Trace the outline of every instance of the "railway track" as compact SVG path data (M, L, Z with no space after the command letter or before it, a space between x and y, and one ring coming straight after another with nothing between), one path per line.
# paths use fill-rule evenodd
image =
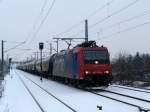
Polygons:
M105 92L118 95L121 96L122 96L134 99L145 102L150 103L150 101L145 99L138 98L136 97L123 94L115 92L108 90L100 89L96 89L92 91L98 91Z
M126 97L131 98L135 100L138 100L143 102L150 103L150 101L138 98L133 97L131 96L125 95L118 93L114 93L116 92L109 91L102 89L96 89L96 91L92 89L87 89L79 88L85 91L89 92L96 95L107 98L108 99L110 99L118 102L132 106L138 108L139 112L150 112L150 109L143 107L143 106L132 103L122 100L119 99L114 97L110 97L109 95L105 95L98 92L97 91L105 92L113 94L115 94Z
M124 86L112 85L112 87L115 87L125 89L134 91L146 93L150 93L149 91L141 90L130 88Z
M136 104L126 101L125 101L121 99L116 98L118 97L114 98L116 97L112 97L106 94L107 95L104 94L100 94L102 93L106 93L117 94L122 96L136 100L143 102L149 103L150 105L150 101L148 100L143 99L130 96L128 97L128 95L124 95L119 93L114 93L116 92L109 91L102 89L98 89L92 90L88 89L78 88L79 89L86 91L99 96L109 99L122 103L130 106L135 107L140 111L138 112L150 112L150 109L146 107ZM43 90L47 93L49 94L62 103L66 106L68 107L66 108L68 108L74 112L78 112L77 111L68 105L66 104L62 101L56 97L52 94L50 93L39 85L33 81L29 78L23 75L25 78L29 80ZM102 91L99 93L97 92Z
M39 108L40 108L41 112L46 112L43 107L42 107L38 101L34 96L25 83L22 78L18 75L18 76L20 80L23 84L26 89L33 99Z
M146 90L150 90L150 89L145 88L141 88L128 86L127 87L139 89Z
M54 95L45 89L43 88L39 85L33 81L29 78L23 75L23 76L37 86L46 93L51 96L59 102L69 109L73 112L77 112L78 111L74 109L70 106L64 102L60 99L58 98ZM42 112L47 112L45 111L44 110L40 104L34 96L25 83L18 73L17 72L15 73L19 75L18 76L21 81L32 97L38 106L40 108Z
M145 87L145 90L150 90L150 89L146 89Z

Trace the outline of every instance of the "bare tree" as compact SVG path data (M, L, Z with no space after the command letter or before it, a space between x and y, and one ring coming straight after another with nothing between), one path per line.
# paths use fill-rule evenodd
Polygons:
M114 82L119 82L123 84L127 84L131 83L135 81L141 81L145 82L144 81L148 82L150 78L150 55L148 54L144 54L140 55L138 51L135 56L133 56L129 54L122 52L120 52L118 56L116 57L118 58L113 59L112 64L113 68L113 72ZM146 75L147 74L149 75Z

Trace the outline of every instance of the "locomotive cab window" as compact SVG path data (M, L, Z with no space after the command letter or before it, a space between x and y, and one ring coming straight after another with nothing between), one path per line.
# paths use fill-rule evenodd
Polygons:
M84 51L84 55L83 53L84 57L84 63L87 64L109 64L110 63L109 60L109 56L108 52L104 51Z

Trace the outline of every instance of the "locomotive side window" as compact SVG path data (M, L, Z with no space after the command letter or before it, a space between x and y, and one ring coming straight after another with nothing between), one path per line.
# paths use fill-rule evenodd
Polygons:
M109 59L109 55L108 52L104 51L84 51L84 63L87 64L95 64L95 60L97 63L98 64L109 64L110 63Z

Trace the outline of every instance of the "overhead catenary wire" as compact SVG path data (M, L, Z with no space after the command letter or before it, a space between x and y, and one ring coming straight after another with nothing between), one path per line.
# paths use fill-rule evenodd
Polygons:
M109 1L101 7L97 9L85 18L88 18L89 19L98 13L100 11L105 9L103 8L109 7L107 6L111 4L116 0L113 0Z
M15 44L19 43L18 44L27 42L25 41L21 42L17 41L19 42L15 41L4 41L10 44Z
M140 27L150 24L150 21L148 21L141 24L138 24L134 26L130 27L127 28L119 31L111 34L109 35L104 36L100 39L106 39L118 34L132 30L134 30ZM99 40L99 39L98 38L98 40Z
M134 0L134 1L125 6L118 10L105 17L97 22L89 26L89 28L92 28L96 26L96 25L101 23L114 16L118 14L127 9L135 4L139 1L141 0ZM92 13L88 16L87 17L93 16L94 15L99 11L103 9L107 6L109 5L107 4L110 4L114 2L113 0L107 3L103 6ZM61 33L58 35L62 34L61 35L66 33L70 31L74 28L78 26L76 25L80 25L78 24L75 25L71 27L65 31ZM81 33L85 30L80 30L80 31L75 34L76 35L68 36L70 37L79 35L79 33Z
M150 10L146 10L148 11L145 11L138 15L134 16L130 18L128 18L119 22L109 26L105 27L106 28L111 28L118 25L129 22L133 20L134 20L138 19L142 17L150 14Z
M49 0L44 0L44 2L40 10L40 12L33 24L33 29L32 27L33 31L36 29L36 26L39 20L40 20L40 16L41 17L43 13L45 8L48 1ZM27 38L30 37L32 35L32 31L30 31L27 36L28 36L26 39L26 41L29 41L31 39Z
M116 0L112 0L108 2L99 8L94 11L86 17L88 19L92 17L100 11L107 7L107 6L111 4ZM68 32L72 31L73 29L77 27L81 24L84 23L84 20L81 20L81 21L70 27L64 31L56 35L58 36L63 35Z
M141 0L136 0L132 2L118 10L105 17L97 22L89 26L91 28L92 28L101 23L116 15L127 9L135 4Z
M26 49L20 48L16 48L16 50L27 51L32 50L30 49Z
M116 16L114 15L118 14L126 9L130 7L139 1L141 0L134 0L134 1L130 3L124 7L114 12L107 16L105 16L109 18L108 19L111 17ZM62 35L70 31L75 28L82 23L84 22L82 20L81 22L73 26L69 29L67 29L67 30L63 32L58 34L58 35ZM36 36L38 33L41 27L38 27L38 28L35 33L33 37L36 38ZM114 0L112 0L108 3L104 5L107 6L109 5L107 4L110 4L114 2ZM100 11L95 11L95 13L93 12L94 13L89 16L89 19L91 15L91 17ZM85 30L82 30L76 34L76 36L80 34L81 31L81 33ZM99 10L102 10L100 7ZM119 24L123 24L121 23L116 23ZM41 24L43 24L42 22L41 20ZM99 24L98 22L97 24ZM39 25L41 26L43 25ZM103 7L104 7L104 6L103 5ZM87 15L87 17L88 17L88 16ZM106 20L107 20L107 19L106 18ZM126 20L125 19L125 21L126 21ZM94 26L93 25L93 27L94 27ZM90 26L90 28L91 28L91 27ZM74 35L73 34L73 36L74 36ZM70 37L70 36L69 35L69 37Z
M49 0L44 0L44 2L41 8L39 16L37 17L33 25L33 30L35 30L36 29L36 25L38 22L43 13L45 8L48 1Z
M103 36L100 38L95 38L98 40L107 39L115 35L116 35L129 31L134 30L140 27L150 24L150 21L145 22L140 24L134 25L136 26L129 27L125 29L121 30L118 31L105 36ZM81 36L80 38L82 38ZM96 33L95 32L95 34L96 34Z
M43 5L41 9L40 15L42 15L42 13L43 13L45 8L48 1L49 0L45 0Z
M100 29L104 31L105 30L106 30L110 29L114 27L122 24L125 23L135 20L136 20L142 17L150 14L150 10L147 10L139 14L132 17L126 19L113 24L108 26L102 27L104 28L101 27ZM98 33L97 31L96 33ZM93 34L95 34L94 32Z
M27 42L23 42L21 43L20 43L13 47L4 51L5 53L9 51L13 50L20 46L21 46Z
M33 36L30 41L29 43L31 43L36 37L44 23L49 15L56 1L57 0L53 0L46 14L42 20L41 21L39 26L33 35Z

